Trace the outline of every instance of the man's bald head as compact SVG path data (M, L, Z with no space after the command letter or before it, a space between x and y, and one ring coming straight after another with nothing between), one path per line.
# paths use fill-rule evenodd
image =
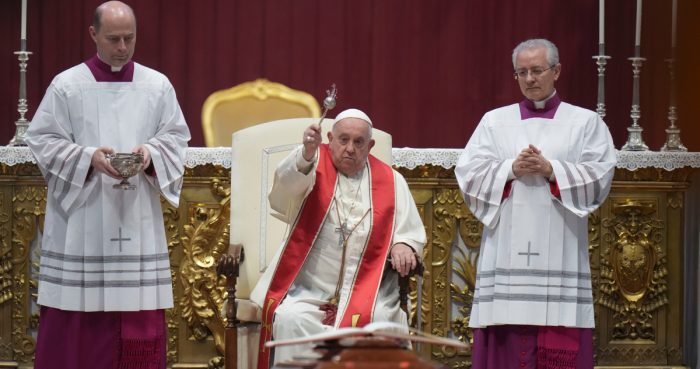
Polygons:
M96 32L99 32L102 22L103 13L107 12L111 12L115 15L129 16L133 18L135 25L136 23L135 19L135 14L130 6L120 1L107 1L97 7L93 16L92 25Z

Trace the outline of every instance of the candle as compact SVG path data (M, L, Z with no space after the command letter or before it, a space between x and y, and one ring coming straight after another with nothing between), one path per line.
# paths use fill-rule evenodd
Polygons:
M26 32L27 12L27 0L22 0L21 11L21 38L22 40L26 40Z
M636 26L635 33L635 46L640 46L641 42L641 31L642 9L642 0L637 0Z
M673 0L672 5L672 27L671 42L671 46L674 47L676 46L676 32L677 12L677 0Z
M599 0L599 44L604 44L604 18L605 0Z

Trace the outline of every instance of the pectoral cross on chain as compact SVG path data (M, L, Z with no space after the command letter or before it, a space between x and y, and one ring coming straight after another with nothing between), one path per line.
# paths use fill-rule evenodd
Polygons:
M346 240L346 234L349 234L350 230L347 225L347 221L340 223L340 226L335 228L335 232L340 234L339 235L338 246L343 247Z
M528 241L528 248L527 252L519 252L518 255L527 255L527 266L530 266L530 256L533 255L537 256L540 254L538 253L531 252L531 243L532 242Z
M111 238L110 241L114 242L118 241L119 243L119 250L121 253L122 249L122 241L129 241L132 239L128 238L123 238L122 235L122 229L120 226L119 231L119 236L116 238Z

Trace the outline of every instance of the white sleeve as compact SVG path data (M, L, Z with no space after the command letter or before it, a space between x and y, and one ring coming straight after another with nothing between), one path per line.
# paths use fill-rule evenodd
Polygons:
M607 196L610 190L616 164L616 153L611 136L607 127L596 113L587 123L583 138L584 144L579 160L575 163L565 161L551 160L553 170L561 195L561 202L568 210L581 217L586 216L600 206Z
M162 97L159 102L160 117L157 126L156 134L145 143L151 155L151 160L156 173L155 177L146 175L146 177L153 186L159 189L164 198L172 205L177 208L184 178L184 166L187 144L190 139L190 133L179 105L172 85L167 83Z
M300 170L297 163L300 161L302 147L300 146L294 150L278 164L275 172L273 185L268 196L269 204L273 211L272 215L285 222L291 224L294 220L301 204L303 200L311 191L315 182L315 170L318 160L318 152L315 156L316 160L312 165L311 169L307 172Z
M455 169L456 178L466 204L476 218L480 220L486 227L493 228L498 223L503 192L506 183L512 170L513 159L503 159L497 154L495 142L488 127L488 113L478 125L457 162Z
M26 133L25 141L32 152L45 178L49 189L49 193L65 212L69 212L82 204L95 186L96 180L87 181L87 176L90 170L92 155L96 151L95 147L80 146L74 142L73 131L68 110L68 104L63 91L53 81L47 90Z
M425 228L417 209L416 205L409 188L405 180L402 175L394 171L395 191L395 225L392 243L392 246L398 243L405 243L412 247L419 257L422 255L422 249L426 242L426 235Z

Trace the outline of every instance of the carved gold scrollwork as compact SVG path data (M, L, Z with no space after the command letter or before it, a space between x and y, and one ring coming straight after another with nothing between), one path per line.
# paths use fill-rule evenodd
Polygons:
M8 213L4 211L5 207L5 202L4 193L0 192L0 306L11 300L13 296L12 291L12 271L10 234L11 230L8 224L10 221L10 217Z
M589 215L588 220L588 230L589 252L592 253L600 248L600 227L601 221L599 211L598 209Z
M13 247L11 260L13 267L12 337L15 362L26 363L32 361L35 348L35 341L29 333L34 318L30 317L31 293L31 287L37 283L31 280L31 276L29 272L31 266L29 253L36 234L37 226L43 228L43 220L46 203L46 187L21 187L13 199L13 230L12 243Z
M462 315L452 321L453 332L462 340L470 343L473 339L472 333L468 326L468 322L471 312L471 306L473 298L476 280L476 261L478 257L482 230L483 226L468 210L466 214L458 219L459 225L459 234L461 239L468 250L466 251L461 248L456 248L457 255L453 251L453 256L452 271L463 281L461 286L453 280L451 284L452 300L458 307L458 312Z
M226 296L224 281L217 276L215 263L228 248L229 242L230 207L230 185L226 182L215 179L212 182L212 191L216 197L221 199L218 204L196 204L189 207L188 223L183 228L182 242L184 255L180 267L180 276L183 289L182 296L179 303L182 317L186 322L191 333L191 339L202 340L212 334L217 349L220 353L224 352L223 318L220 313Z
M670 359L670 362L682 363L682 350L678 347L614 347L600 348L598 354L599 360L610 362L617 362L634 363L636 367L648 366L652 368L656 368L660 362L665 362ZM671 366L666 367L671 369Z
M179 220L180 220L178 209L172 206L162 196L160 200L163 214L166 237L170 259L171 267L170 271L172 280L176 280L176 271L180 263L179 257L174 257L174 251L178 249L180 245ZM173 308L166 310L166 315L167 329L168 333L166 358L168 364L176 363L178 358L178 336L180 309L179 305L175 304ZM177 296L175 289L177 285L173 284L173 295Z
M613 218L604 220L603 225L609 232L605 235L607 243L611 246L601 254L600 294L599 303L613 311L615 322L612 335L616 339L655 339L655 332L652 323L652 313L668 302L666 291L668 287L666 279L667 273L665 255L661 247L663 223L652 216L658 211L656 204L648 201L628 200L613 203L612 208Z
M470 248L479 243L480 235L480 227L464 204L461 193L458 189L440 189L435 192L433 203L434 209L432 234L433 238L432 243L433 297L432 334L447 336L449 329L459 339L466 342L472 342L472 334L468 327L468 322L473 294L475 275L475 263L476 257L467 256L464 251L460 249L460 254L453 257L453 247L458 237ZM431 352L433 358L453 368L469 367L470 362L465 360L468 356L468 352L438 347L433 347ZM451 312L450 308L454 302L458 307L459 316L450 319ZM458 277L462 279L462 283L451 282L451 277L453 270Z

